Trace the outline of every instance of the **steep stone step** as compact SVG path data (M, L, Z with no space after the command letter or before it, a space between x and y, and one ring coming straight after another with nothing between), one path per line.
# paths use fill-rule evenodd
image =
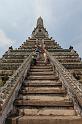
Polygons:
M43 62L44 63L38 62L37 61L37 66L51 66L51 64L47 63L49 64L47 64Z
M44 108L45 109L21 109L19 110L21 114L22 113L24 112L24 115L29 116L41 116L39 115L44 116L50 116L48 115L55 116L71 116L74 115L72 116L76 115L75 111L73 110L63 109L65 110L61 109L62 110L57 109L53 109L49 108L51 109L46 108L48 109Z
M31 72L33 71L29 72L31 76L32 75L53 75L55 73L53 71L45 72Z
M51 65L49 66L44 65L46 66L41 65L43 66L35 65L37 66L32 66L31 69L52 69L52 66Z
M58 80L60 78L57 76L52 75L46 76L42 76L44 75L40 76L35 76L37 75L33 76L31 75L27 78L30 80Z
M51 68L31 68L30 71L33 72L46 72L53 71L53 69Z
M18 116L14 117L16 116L12 117L9 117L7 120L7 124L81 124L82 122L82 118L81 117L72 115L68 116L50 116L52 115L47 116L43 116L39 115L41 116L37 115L39 116Z
M24 87L21 91L21 93L25 94L34 93L32 94L36 93L43 94L49 93L50 95L50 93L55 94L66 94L66 90L64 88L56 87Z
M37 63L44 64L45 64L44 58L42 59L37 60Z
M31 92L23 91L18 92L23 95L41 95L52 96L50 95L54 96L52 95L59 96L59 95L62 96L66 96L66 93L68 92L36 92L38 93L34 92Z
M45 65L43 61L41 64L41 60L39 64L39 61L36 66L31 66L30 71L27 76L19 92L18 98L14 101L14 104L15 106L18 110L18 115L20 115L21 116L15 118L9 119L14 122L11 124L26 124L24 123L33 124L39 124L40 122L38 119L39 116L40 120L42 117L45 118L45 119L42 119L41 121L45 122L41 124L45 124L47 121L46 119L48 119L48 122L50 121L50 124L55 124L56 121L54 121L58 119L57 118L53 120L53 123L51 123L52 120L52 117L64 117L71 118L75 117L76 119L77 114L74 109L73 101L69 99L69 98L67 95L66 88L65 90L62 86L62 82L60 80L58 75L54 74L53 69L53 67L49 64ZM35 122L33 119L32 121L34 115L36 117ZM30 118L28 122L27 118ZM15 119L18 118L18 120ZM49 120L49 118L51 119ZM57 120L59 121L59 119ZM57 123L59 124L61 123Z
M25 105L30 106L46 106L44 107L48 106L52 106L56 107L60 106L64 107L62 106L69 106L73 107L73 102L70 100L69 99L66 95L66 97L58 96L54 96L40 95L27 95L23 96L25 95L22 96L21 94L17 100L15 100L15 105L24 106L24 105L27 106Z
M27 80L29 81L25 81L23 85L25 86L34 87L32 86L37 87L41 87L39 86L46 87L47 86L52 87L55 86L53 87L58 87L56 86L61 87L62 86L62 82L61 81L49 80L44 80L46 81L42 80L38 81L40 80Z

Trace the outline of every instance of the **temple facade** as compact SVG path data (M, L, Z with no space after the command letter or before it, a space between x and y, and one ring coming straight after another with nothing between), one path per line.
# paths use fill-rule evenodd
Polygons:
M70 46L69 49L65 49L61 48L57 42L51 37L50 38L48 32L44 26L43 20L40 16L37 20L36 29L35 27L33 31L31 37L29 37L26 40L19 48L15 49L11 46L5 53L0 60L0 124L54 124L81 124L82 122L82 63L81 59L78 54L73 48L74 47ZM38 53L36 50L38 47ZM33 61L36 60L35 62Z

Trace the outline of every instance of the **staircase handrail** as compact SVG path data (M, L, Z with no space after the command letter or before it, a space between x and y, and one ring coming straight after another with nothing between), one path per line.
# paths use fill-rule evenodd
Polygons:
M0 119L2 115L4 119L8 114L12 108L13 107L13 103L15 99L15 97L16 97L19 90L26 75L28 70L29 70L30 66L33 53L33 51L24 61L21 65L9 79L8 82L7 80L3 87L0 88ZM4 120L3 118L2 121Z
M77 101L79 106L80 106L81 110L80 108L81 115L82 113L82 88L81 90L79 81L77 81L69 71L57 60L55 56L53 57L46 49L46 53L54 67L56 68L58 72L61 77L61 78L64 82L64 85L72 95Z

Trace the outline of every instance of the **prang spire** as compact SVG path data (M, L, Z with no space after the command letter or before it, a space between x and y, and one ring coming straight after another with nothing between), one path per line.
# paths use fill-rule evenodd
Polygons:
M44 27L43 22L43 20L41 16L37 19L37 27Z
M32 37L35 38L41 38L42 39L48 37L48 33L46 29L47 28L44 28L43 20L41 16L37 19L36 29L35 27L32 33Z

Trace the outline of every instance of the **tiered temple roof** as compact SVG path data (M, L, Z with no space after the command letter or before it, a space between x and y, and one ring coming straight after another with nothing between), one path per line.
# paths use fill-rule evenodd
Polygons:
M40 16L37 21L37 24L32 33L32 37L30 37L17 49L16 50L11 47L9 49L3 56L0 61L0 80L2 80L0 85L3 85L6 81L7 78L8 79L22 63L27 56L29 56L29 54L35 50L37 44L40 44L40 42L45 44L45 48L49 51L52 56L56 58L59 62L61 62L64 67L68 69L75 77L76 79L78 76L78 79L81 83L82 77L82 63L80 58L78 54L73 48L74 47L68 48L70 49L65 49L61 48L57 42L51 38L50 39L47 31L46 28L44 28L43 20ZM6 79L5 78L6 76Z
M37 24L32 33L31 37L28 37L24 43L17 49L13 49L12 45L5 53L0 60L0 124L4 124L4 123L6 119L6 123L14 124L28 124L26 123L33 124L37 123L46 124L52 124L56 123L61 124L65 123L76 124L81 124L82 116L82 62L78 54L73 48L72 46L68 49L64 49L51 37L49 37L48 31L44 27L43 20L40 16L37 21ZM33 66L31 62L32 62L32 58L37 47L38 46L44 49L46 54L48 58L49 63L46 65L44 62L44 58L42 52L39 61L37 61L37 66Z

